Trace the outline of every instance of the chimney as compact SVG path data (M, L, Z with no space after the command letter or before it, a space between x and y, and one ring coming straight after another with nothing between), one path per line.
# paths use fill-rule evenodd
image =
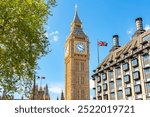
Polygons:
M118 35L114 35L113 38L113 46L118 47L119 45L119 36Z
M135 23L136 21L136 26L137 30L143 30L143 26L142 21L143 21L141 17L137 18L136 17Z

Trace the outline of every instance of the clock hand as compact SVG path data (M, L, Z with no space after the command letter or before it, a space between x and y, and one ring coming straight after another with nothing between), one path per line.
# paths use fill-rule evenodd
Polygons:
M85 50L84 46L80 46L81 49Z
M79 44L80 48L84 48L81 44L80 46Z
M83 49L83 47L81 46L78 47L81 49Z

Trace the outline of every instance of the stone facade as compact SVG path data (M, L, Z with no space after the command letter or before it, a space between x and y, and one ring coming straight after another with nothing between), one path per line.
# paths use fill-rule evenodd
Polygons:
M40 89L37 84L35 87L35 93L33 90L34 94L34 100L50 100L49 89L48 91L48 86L47 84L44 88L40 87ZM33 95L30 95L32 96L28 99L33 100ZM33 89L34 91L34 88Z
M65 99L68 100L86 100L90 99L89 92L89 42L88 38L82 29L82 23L79 18L76 10L75 13L74 19L71 26L71 30L69 35L66 41L65 46Z
M94 88L96 97L94 97L94 99L99 100L146 100L150 99L150 30L145 31L143 28L142 22L142 18L137 18L136 21L137 30L134 34L131 41L125 45L120 47L119 44L117 47L114 43L114 45L110 51L109 55L105 58L103 62L94 70L94 74L92 76L95 83L95 87ZM116 35L112 37L114 38L119 38Z

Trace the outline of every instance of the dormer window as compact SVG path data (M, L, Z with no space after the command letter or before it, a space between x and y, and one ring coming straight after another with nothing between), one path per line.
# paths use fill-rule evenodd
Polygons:
M105 84L107 83L103 84L103 90L106 91L107 89L107 84Z
M110 79L108 80L113 81L114 77L114 75L113 71L109 71L109 77Z
M92 75L92 80L95 80L96 76L94 75Z
M135 80L139 80L140 78L140 76L139 71L135 71L134 73L133 71L133 79Z
M112 65L113 61L114 60L110 60L109 63L109 65Z
M135 53L139 50L138 49L137 47L133 47L132 49L133 53Z
M106 94L103 96L104 100L108 100L108 95Z
M148 42L147 40L146 40L141 43L144 47Z
M107 66L107 64L104 64L104 70Z
M123 65L123 70L125 71L129 70L129 65L130 64L126 63L124 64Z
M117 69L116 67L116 78L121 78L121 70L119 66Z
M134 88L136 94L142 93L141 92L141 85L135 85Z
M115 58L116 60L117 63L120 58L120 56L118 56Z
M106 80L107 78L107 77L106 73L103 73L102 76L103 80Z
M149 41L150 39L150 34L149 34L144 37L143 38L143 43L145 41Z
M98 93L101 93L101 86L98 86L97 89Z
M126 92L126 96L131 96L132 92L131 94L131 88L126 88L125 91Z
M144 71L145 75L144 73L145 79L146 82L150 82L150 68L145 68Z
M132 59L131 63L132 61L132 66L135 67L139 66L138 65L138 60L139 59L136 58Z
M130 76L129 75L125 75L124 78L124 82L126 83L130 83Z
M100 83L101 81L101 79L99 75L97 78L97 83Z
M129 53L127 52L125 52L124 55L125 59L127 57Z

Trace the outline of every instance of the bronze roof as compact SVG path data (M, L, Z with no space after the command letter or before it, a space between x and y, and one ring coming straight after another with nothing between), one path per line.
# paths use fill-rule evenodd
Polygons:
M141 34L137 35L136 36L137 32L137 30L135 33L130 42L126 44L125 45L120 47L117 49L113 51L110 51L110 52L105 58L103 61L98 67L99 68L103 66L107 65L112 62L115 61L120 58L124 57L124 55L131 52L130 50L133 50L137 48L140 48L142 41L142 37L143 37L150 33L150 30L146 30L148 31L143 31Z

